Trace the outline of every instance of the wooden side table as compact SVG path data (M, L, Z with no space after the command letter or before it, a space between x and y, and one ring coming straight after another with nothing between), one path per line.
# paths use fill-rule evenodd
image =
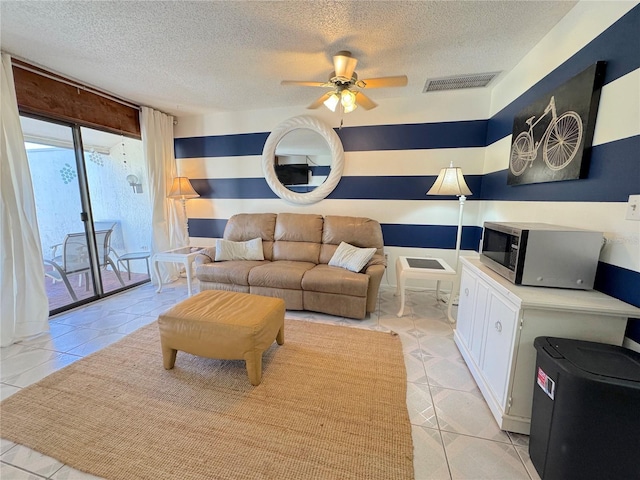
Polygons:
M152 261L154 267L154 271L158 280L158 284L157 294L162 290L162 281L158 265L159 262L179 263L184 265L186 274L188 291L188 296L192 296L192 287L191 289L192 277L191 273L193 260L199 254L202 249L201 247L183 247L175 249L161 252L154 255Z
M398 318L403 316L405 301L405 287L407 279L436 280L436 297L439 301L439 295L440 281L447 281L455 283L456 273L443 259L399 256L396 261L396 274L397 286L396 295L400 295L401 299L400 311L397 314ZM451 301L451 294L448 300Z

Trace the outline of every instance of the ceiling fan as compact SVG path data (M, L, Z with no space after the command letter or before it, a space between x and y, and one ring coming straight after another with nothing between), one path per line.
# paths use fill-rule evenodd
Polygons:
M374 78L359 80L355 70L358 60L352 56L350 51L340 51L333 57L334 69L327 82L283 80L280 85L293 85L330 88L331 90L321 96L307 108L312 109L318 108L323 104L332 111L336 111L337 106L341 105L343 112L348 113L356 109L358 105L369 111L378 105L363 93L361 89L368 88L399 87L407 85L408 80L406 75Z

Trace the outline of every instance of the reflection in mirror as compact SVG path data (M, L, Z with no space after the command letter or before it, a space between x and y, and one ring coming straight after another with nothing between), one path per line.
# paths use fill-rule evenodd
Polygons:
M304 128L299 128L286 133L278 143L275 152L275 171L279 181L291 191L302 192L312 191L326 180L331 168L331 151L325 138L317 132Z

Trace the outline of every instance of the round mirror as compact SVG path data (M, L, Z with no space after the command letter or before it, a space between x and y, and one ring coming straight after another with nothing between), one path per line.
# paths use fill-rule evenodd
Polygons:
M298 204L308 204L315 203L325 198L333 191L341 177L344 165L344 151L340 140L335 131L316 118L305 116L292 118L280 124L268 137L263 150L262 163L265 178L272 191L282 199ZM283 182L289 185L305 184L314 187L311 191L304 193L292 191L284 185Z

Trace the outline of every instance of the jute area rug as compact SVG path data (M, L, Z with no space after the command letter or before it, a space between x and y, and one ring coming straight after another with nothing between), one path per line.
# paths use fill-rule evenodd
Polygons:
M0 436L65 462L72 467L106 479L390 479L413 479L413 452L410 423L406 406L406 375L400 339L393 334L286 319L284 346L272 345L264 355L262 384L253 388L248 381L244 361L224 361L202 358L179 352L174 370L163 370L157 323L144 327L124 339L57 372L6 399L0 405Z

